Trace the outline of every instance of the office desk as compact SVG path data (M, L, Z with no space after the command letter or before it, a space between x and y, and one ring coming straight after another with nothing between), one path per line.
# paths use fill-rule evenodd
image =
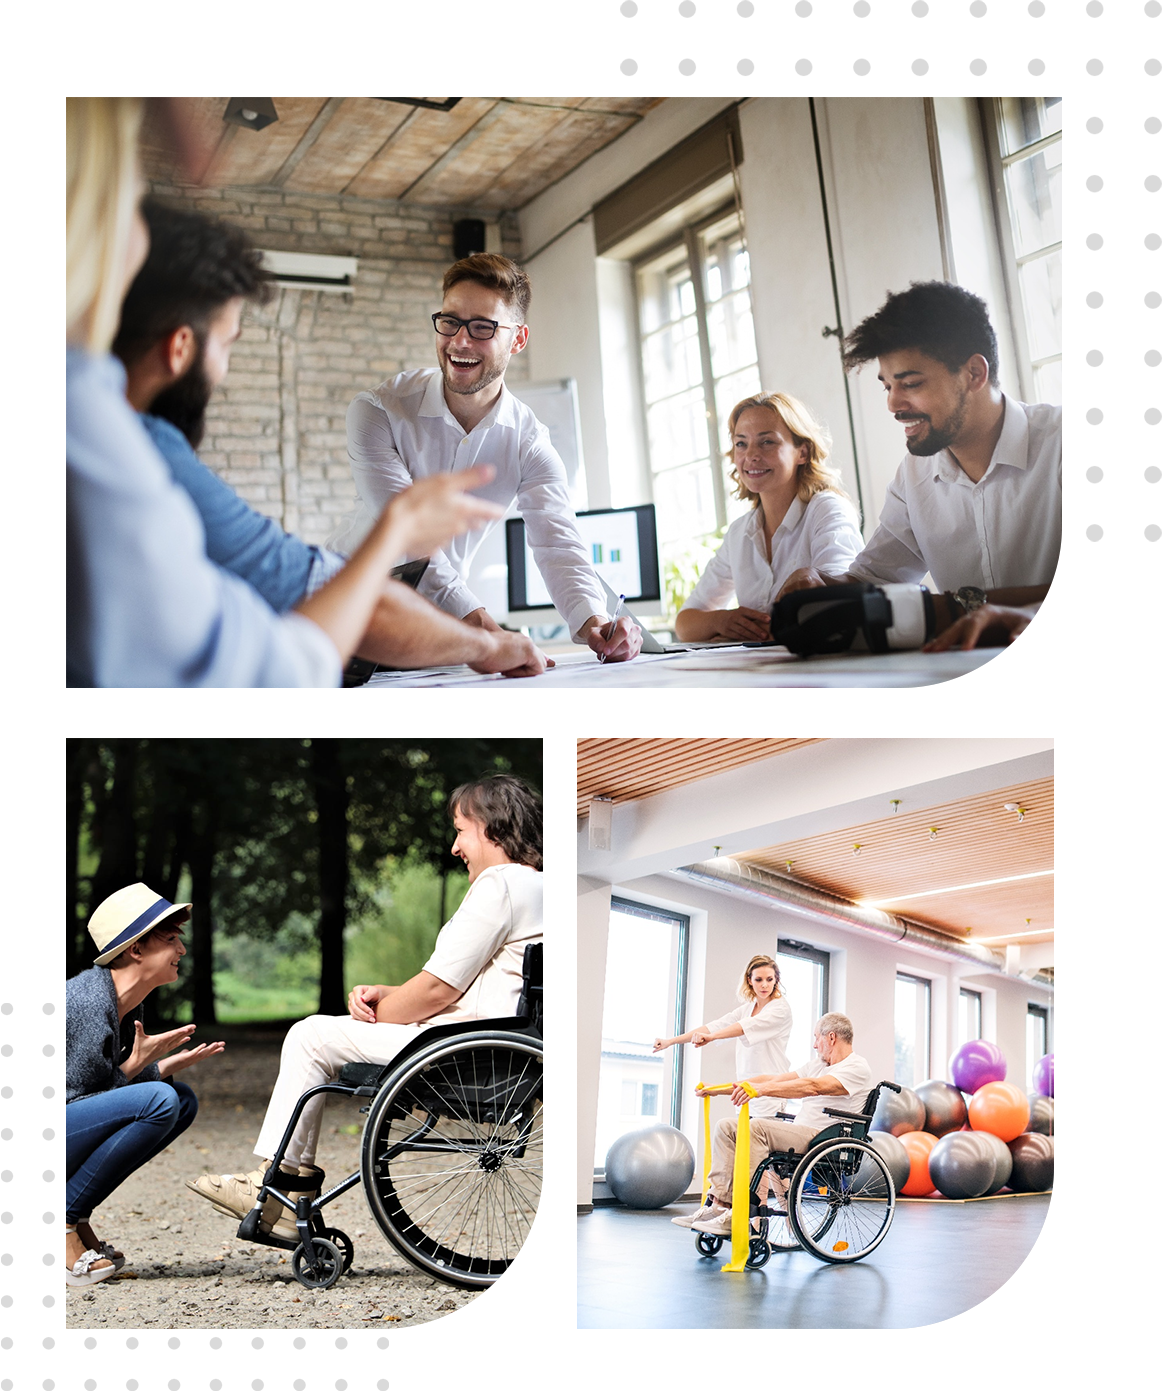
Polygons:
M641 655L630 663L600 664L591 650L577 650L555 655L556 667L539 676L518 680L520 688L543 690L559 689L620 690L639 688L679 689L749 687L912 687L944 682L977 669L1002 650L996 648L928 654L914 651L878 655L861 654L801 659L779 649L749 649L726 646L673 654ZM478 675L463 665L403 672L377 673L359 690L424 687L473 686L506 679L492 675Z

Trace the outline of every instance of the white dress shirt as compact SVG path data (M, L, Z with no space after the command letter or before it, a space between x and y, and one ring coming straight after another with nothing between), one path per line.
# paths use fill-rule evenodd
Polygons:
M134 687L201 686L249 687L339 685L341 670L338 652L324 630L296 612L278 616L247 582L209 562L201 516L162 458L124 394L125 370L117 360L71 348L67 354L66 399L67 503L67 668L69 685Z
M857 515L851 503L828 489L812 495L806 504L795 498L771 539L771 560L764 554L763 515L760 506L733 522L683 608L714 611L726 607L733 594L739 606L769 612L782 583L798 568L813 567L826 574L843 574L859 552L862 544Z
M327 541L330 546L349 555L364 537L387 502L414 481L437 473L462 471L480 462L495 466L495 478L475 493L506 508L515 500L525 523L534 559L558 611L574 635L591 615L607 616L604 593L576 527L563 463L550 442L548 432L531 411L504 387L492 411L467 434L445 404L442 376L435 368L405 372L356 397L347 412L348 457L361 501L354 516ZM435 553L419 587L420 592L458 619L484 606L464 582L473 556L494 524L458 536L442 551Z
M847 572L856 579L880 583L919 582L929 573L937 590L955 590L967 584L984 588L1050 585L1057 565L1061 536L1061 408L1049 405L1026 405L1005 395L1003 428L986 473L974 484L946 450L929 457L907 455L888 489L876 532Z

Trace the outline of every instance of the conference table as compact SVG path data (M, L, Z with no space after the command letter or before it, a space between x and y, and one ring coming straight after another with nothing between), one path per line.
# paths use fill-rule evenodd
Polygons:
M1002 651L996 648L936 653L904 651L885 654L853 653L804 659L779 648L747 648L737 645L723 645L674 653L642 654L630 663L602 664L591 651L576 648L551 654L557 665L538 676L521 680L521 687L541 689L591 689L762 687L910 687L941 683L976 670ZM415 670L375 672L361 689L480 686L505 679L497 675L481 675L460 664Z

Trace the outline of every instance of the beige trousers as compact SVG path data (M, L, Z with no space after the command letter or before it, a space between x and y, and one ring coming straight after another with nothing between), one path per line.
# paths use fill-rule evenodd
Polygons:
M336 1017L316 1015L297 1022L286 1035L282 1049L279 1073L255 1147L255 1154L264 1160L272 1159L300 1095L314 1085L335 1080L346 1063L389 1063L425 1026L361 1022L348 1016ZM284 1165L313 1164L326 1094L321 1094L306 1105L284 1155Z
M773 1150L795 1150L801 1154L807 1150L817 1129L775 1119L753 1118L750 1123L750 1154L748 1170L748 1181L758 1164ZM729 1205L731 1200L737 1132L737 1119L727 1119L716 1122L712 1145L712 1165L709 1178L710 1192L721 1202ZM783 1186L775 1177L771 1177L781 1198Z

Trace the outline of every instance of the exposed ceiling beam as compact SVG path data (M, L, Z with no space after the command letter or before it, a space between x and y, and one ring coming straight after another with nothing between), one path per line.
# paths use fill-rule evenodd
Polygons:
M340 108L344 99L333 97L327 99L282 165L270 181L273 186L280 187L285 184L300 162L314 145Z
M399 195L400 201L410 201L425 184L431 182L506 113L510 104L504 99L500 99L490 108L410 185Z
M420 116L422 108L412 108L408 112L382 143L343 187L340 192L345 193L394 145L399 142L410 127Z

